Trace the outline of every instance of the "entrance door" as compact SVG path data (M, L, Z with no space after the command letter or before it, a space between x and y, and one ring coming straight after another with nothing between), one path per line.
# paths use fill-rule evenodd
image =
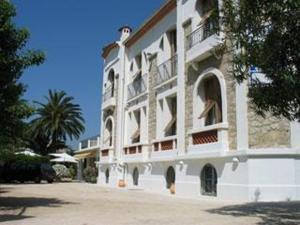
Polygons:
M166 178L166 183L167 189L170 189L172 185L175 185L175 171L173 167L171 166L167 169Z
M109 169L107 168L105 172L105 181L107 185L109 182Z
M139 174L138 168L135 168L133 172L133 176L132 174L133 178L133 184L134 186L138 186Z

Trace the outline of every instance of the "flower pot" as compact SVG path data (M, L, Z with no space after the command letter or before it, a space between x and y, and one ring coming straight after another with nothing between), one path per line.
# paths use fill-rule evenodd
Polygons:
M175 184L171 184L170 189L169 189L171 194L175 194Z
M125 181L123 180L119 180L118 186L124 188L122 187L126 187Z

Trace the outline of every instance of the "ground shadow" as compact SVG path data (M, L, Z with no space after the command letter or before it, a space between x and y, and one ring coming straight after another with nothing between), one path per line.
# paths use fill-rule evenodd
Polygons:
M226 206L221 208L207 210L207 212L214 214L227 215L238 217L256 217L262 220L256 224L261 225L300 225L300 202L277 202L279 203L271 202L268 203L249 203L241 205Z
M27 216L23 214L25 213L27 208L36 207L61 207L62 205L69 204L73 204L75 203L63 201L55 198L45 198L23 197L0 197L0 223L3 222L8 221L19 220L33 217L31 216Z

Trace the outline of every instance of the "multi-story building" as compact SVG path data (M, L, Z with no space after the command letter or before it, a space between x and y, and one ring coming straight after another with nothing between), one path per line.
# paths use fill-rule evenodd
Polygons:
M134 33L129 26L120 27L121 39L104 47L103 54L104 62L101 143L98 184L114 187L123 186L141 188L148 191L171 193L181 196L196 197L216 197L220 199L243 200L273 200L300 199L300 124L269 115L264 118L256 115L247 98L247 93L251 86L248 81L238 84L230 71L230 56L226 53L220 54L218 49L224 42L224 34L215 30L216 23L210 17L212 11L222 6L222 0L169 0L140 27Z

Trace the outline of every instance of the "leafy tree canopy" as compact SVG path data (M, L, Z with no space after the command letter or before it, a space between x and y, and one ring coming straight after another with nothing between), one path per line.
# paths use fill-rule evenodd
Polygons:
M61 91L53 91L49 90L49 94L45 97L46 99L46 103L35 102L39 105L36 111L36 118L32 122L32 129L34 133L34 137L40 140L41 143L45 144L45 141L50 140L47 144L47 151L54 151L61 147L65 142L68 138L72 140L74 138L78 139L83 131L84 133L84 120L82 116L81 110L79 105L73 103L74 98L67 96L65 92Z
M274 0L270 1L258 0L224 0L223 5L223 15L221 20L226 30L226 36L231 44L237 48L232 48L233 62L233 74L239 82L249 78L249 68L253 66L259 68L266 77L269 82L263 82L257 79L252 80L249 96L254 105L257 112L262 115L269 111L276 116L283 116L290 120L296 120L300 121L300 76L299 72L300 64L300 0Z
M13 5L8 1L4 0L0 0L0 148L6 147L10 148L15 146L19 142L24 130L25 124L23 120L27 118L32 114L33 110L22 97L26 89L24 84L22 84L19 80L25 69L31 66L41 64L44 60L44 53L37 51L27 50L26 45L30 36L29 32L24 28L17 28L15 24L12 22L12 18L16 16L16 11Z

